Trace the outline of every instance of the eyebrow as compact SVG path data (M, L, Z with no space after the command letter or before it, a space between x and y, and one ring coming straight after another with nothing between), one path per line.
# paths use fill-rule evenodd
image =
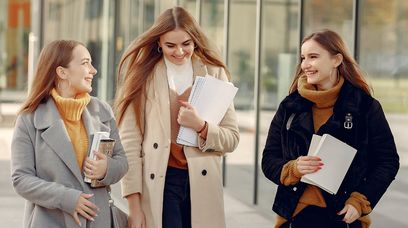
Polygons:
M184 43L192 41L192 39L188 39L188 40L181 42ZM165 44L170 44L175 45L175 43L169 42L165 42Z
M82 58L81 61L81 62L85 60L92 61L90 58L84 57L86 58Z

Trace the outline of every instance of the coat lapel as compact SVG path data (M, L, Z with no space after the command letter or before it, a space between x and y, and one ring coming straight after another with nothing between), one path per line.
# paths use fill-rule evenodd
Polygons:
M74 149L70 140L63 121L52 98L49 98L47 102L39 106L35 112L34 119L34 124L37 129L45 129L41 135L44 141L61 159L65 163L68 168L81 184L83 183L83 178L79 167L76 159Z
M148 101L152 103L159 111L159 120L162 130L165 134L167 138L171 138L171 131L170 108L169 88L168 83L167 70L163 59L157 63L155 68L154 73L153 83L148 86L148 93L147 97ZM194 78L197 76L204 76L208 74L207 68L198 58L192 57L193 74Z

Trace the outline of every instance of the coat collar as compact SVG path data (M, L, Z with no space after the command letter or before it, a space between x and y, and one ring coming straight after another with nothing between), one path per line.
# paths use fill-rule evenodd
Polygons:
M51 97L44 103L40 104L34 113L34 127L42 131L41 136L46 144L50 146L52 149L61 159L67 166L72 173L83 186L84 184L83 177L80 169L78 166L73 146L70 139L64 123L60 115L53 99ZM91 101L84 110L82 115L82 119L88 134L88 151L89 151L94 133L98 131L110 131L109 127L102 123L109 119L110 113L105 110L101 110L100 105L95 104L95 98L92 98Z
M345 81L341 89L333 110L334 113L342 114L347 113L352 113L356 115L360 113L362 108L366 105L367 97L371 97L361 90L355 87L349 82ZM283 105L289 110L294 113L304 112L310 110L314 103L304 98L296 91L295 91L283 100Z

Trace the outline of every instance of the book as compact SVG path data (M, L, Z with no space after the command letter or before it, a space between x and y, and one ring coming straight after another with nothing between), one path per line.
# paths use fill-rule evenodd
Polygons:
M91 159L95 160L96 158L94 152L99 150L100 141L103 139L108 139L110 135L109 132L95 132L92 141L91 148L88 154L88 157ZM91 179L87 177L84 177L84 181L87 183L91 183Z
M313 135L311 143L309 148L308 155L311 156L316 156L320 157L323 163L322 169L314 173L304 175L300 181L317 186L331 194L336 194L356 154L357 150L338 139L328 134L324 134L323 136Z
M115 145L115 141L114 139L106 138L105 139L101 139L99 145L98 152L106 155L110 157L112 157L114 145ZM91 187L94 188L105 187L105 184L104 184L98 180L94 179L92 179L91 182Z
M188 101L196 110L199 116L209 123L219 124L224 116L228 108L232 103L235 96L238 90L232 83L221 80L208 75L206 76L197 76L193 85ZM179 144L198 147L198 134L192 129L181 126L177 138L177 143Z

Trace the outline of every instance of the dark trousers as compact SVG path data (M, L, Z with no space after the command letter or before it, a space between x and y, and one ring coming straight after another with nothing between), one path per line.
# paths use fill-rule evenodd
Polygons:
M188 172L189 171L170 167L167 168L164 191L163 214L163 228L191 228L191 213L190 190Z
M315 206L308 206L300 212L294 217L292 221L288 221L280 227L287 228L312 228L310 227L317 228L361 228L361 222L357 220L350 224L348 224L342 221L344 215L338 216L329 214L329 212L326 208L322 208Z

